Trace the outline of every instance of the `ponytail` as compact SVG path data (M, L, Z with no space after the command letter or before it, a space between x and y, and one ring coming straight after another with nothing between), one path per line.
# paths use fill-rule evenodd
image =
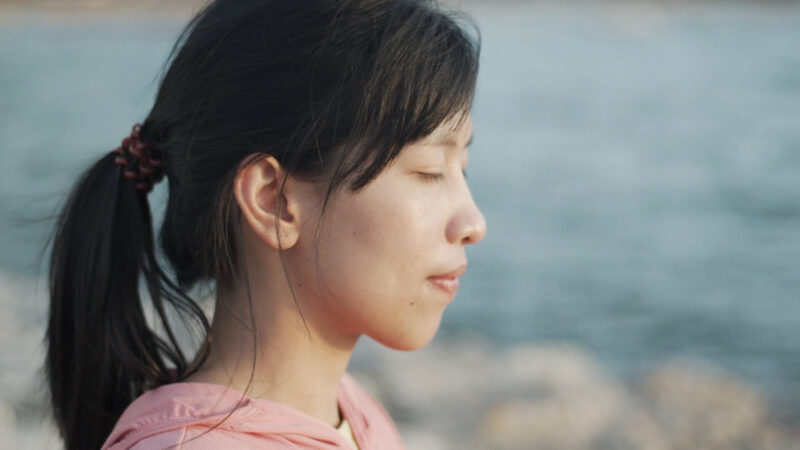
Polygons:
M47 335L46 375L50 390L55 419L67 449L96 449L101 446L126 407L147 389L177 380L187 375L187 363L166 317L164 301L199 321L207 333L208 323L200 308L167 278L156 262L151 215L146 192L135 188L115 162L115 154L110 152L84 173L71 192L57 220L49 269L50 307ZM153 308L163 326L166 338L160 337L148 327L139 291L139 275L143 276Z

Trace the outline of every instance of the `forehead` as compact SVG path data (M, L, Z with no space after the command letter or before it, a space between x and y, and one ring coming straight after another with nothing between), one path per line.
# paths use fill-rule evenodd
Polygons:
M472 137L472 121L471 114L467 113L465 114L457 114L450 119L444 122L432 133L422 141L427 144L436 144L451 143L463 145Z

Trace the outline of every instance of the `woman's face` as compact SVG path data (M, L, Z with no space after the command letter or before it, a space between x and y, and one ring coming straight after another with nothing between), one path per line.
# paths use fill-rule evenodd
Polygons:
M482 239L486 231L485 220L473 200L464 175L468 162L467 148L472 135L472 121L468 115L456 130L451 122L445 123L428 137L404 148L396 159L365 187L355 193L342 189L332 196L325 212L316 249L314 241L316 222L307 223L297 244L306 264L293 264L308 303L302 307L314 309L314 316L325 318L322 326L331 331L353 335L365 334L392 348L409 350L425 346L435 335L445 308L454 297L458 278L467 267L465 247Z

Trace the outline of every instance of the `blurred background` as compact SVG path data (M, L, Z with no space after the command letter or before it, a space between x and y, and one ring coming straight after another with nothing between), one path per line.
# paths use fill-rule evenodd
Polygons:
M468 179L489 226L486 239L469 250L470 268L433 344L420 351L404 353L384 349L365 338L359 345L349 370L390 409L410 449L699 449L800 449L800 5L796 2L561 1L463 1L455 4L470 14L482 33L482 62L474 111L475 134ZM59 448L59 439L49 423L40 372L47 300L45 248L57 208L80 171L116 146L152 105L162 65L181 28L201 3L194 1L0 1L0 417L0 448ZM149 197L156 215L163 210L166 186L162 184Z

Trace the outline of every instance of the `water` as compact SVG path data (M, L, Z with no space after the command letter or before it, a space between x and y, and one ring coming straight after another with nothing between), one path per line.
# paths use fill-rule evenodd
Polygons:
M489 224L487 238L469 251L470 269L458 297L445 314L441 336L477 333L501 346L524 341L556 340L573 342L592 350L601 361L622 377L635 377L656 362L675 356L701 358L727 368L761 387L783 414L800 416L800 104L800 7L732 5L695 7L535 7L518 6L500 11L470 6L483 35L482 67L475 109L475 142L471 150L470 183ZM31 18L25 23L0 23L0 270L19 276L36 277L37 257L52 222L31 222L48 215L81 168L115 146L151 106L157 73L180 27L180 22L97 22L83 27ZM152 197L159 211L164 186L159 186Z

